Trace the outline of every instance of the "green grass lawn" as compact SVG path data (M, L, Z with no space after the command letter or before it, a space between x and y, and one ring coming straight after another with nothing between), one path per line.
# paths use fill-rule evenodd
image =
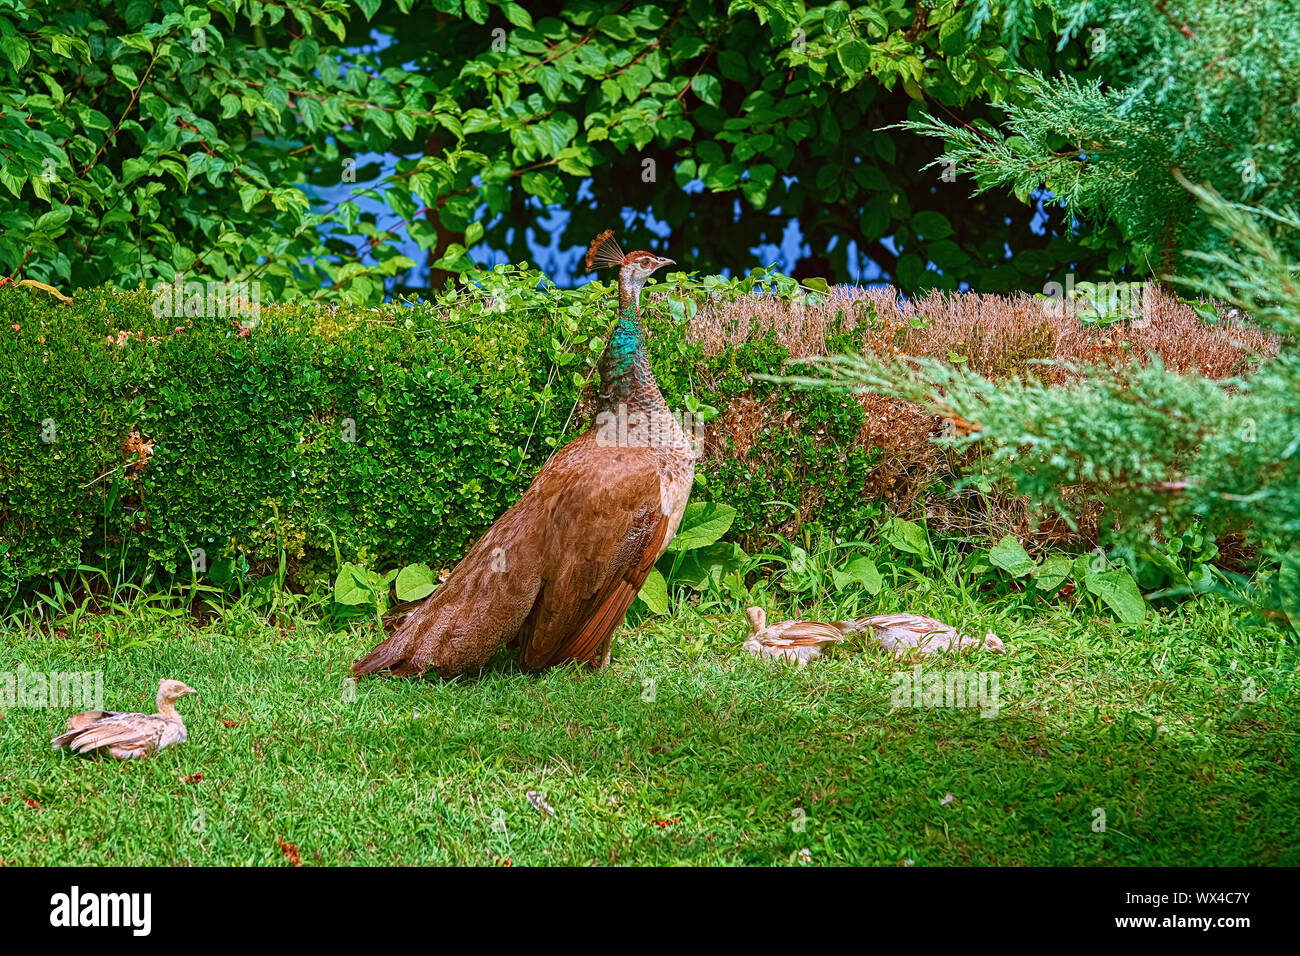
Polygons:
M107 708L149 710L159 677L182 678L201 692L181 701L190 742L141 762L77 758L48 747L69 711L10 707L0 720L0 854L5 864L289 864L291 843L305 864L741 864L1016 865L1300 863L1299 698L1294 683L1296 638L1210 596L1149 618L1141 630L1090 620L1079 608L981 605L966 595L912 588L908 609L946 616L973 634L992 626L1011 653L934 661L927 668L998 671L1001 693L997 717L959 708L891 709L892 673L911 668L880 651L849 645L802 670L755 660L742 652L742 605L711 614L692 606L621 629L610 668L600 672L568 668L527 676L501 656L476 680L364 678L350 695L344 683L348 663L372 644L366 633L305 623L281 631L238 609L201 628L155 611L100 616L76 638L33 637L19 624L0 630L0 669L103 670ZM896 610L886 592L865 611ZM531 805L528 791L538 793L555 815Z

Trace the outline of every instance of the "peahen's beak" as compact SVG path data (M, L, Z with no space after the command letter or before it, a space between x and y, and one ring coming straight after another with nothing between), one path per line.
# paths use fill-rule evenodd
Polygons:
M656 268L661 268L665 266L670 265L676 264L674 260L670 259L670 258L658 257L657 264Z

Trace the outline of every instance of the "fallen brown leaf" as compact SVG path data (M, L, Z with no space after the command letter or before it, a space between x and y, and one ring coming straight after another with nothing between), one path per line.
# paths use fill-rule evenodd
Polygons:
M297 867L301 867L301 859L299 851L296 845L280 839L278 842L281 850L285 857L290 861L293 866Z

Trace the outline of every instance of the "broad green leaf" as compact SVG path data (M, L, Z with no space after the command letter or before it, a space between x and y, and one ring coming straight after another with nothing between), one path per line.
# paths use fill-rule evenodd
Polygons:
M0 49L6 56L16 70L21 70L28 61L30 54L30 43L20 35L0 37Z
M334 589L334 600L338 603L346 605L357 605L373 603L378 595L378 585L382 583L382 577L361 565L353 564L345 564L337 576Z
M519 4L511 2L503 3L501 8L507 19L514 25L529 30L533 30L534 24L531 15Z
M923 210L914 214L910 224L917 235L930 242L947 238L953 234L953 229L947 217L937 211Z
M866 73L870 64L870 50L866 43L856 38L843 44L837 49L836 54L841 66L847 75L855 82L861 79Z
M432 570L427 564L418 563L403 567L396 577L396 595L399 601L413 601L422 599L432 593L437 587Z
M989 552L989 561L993 566L1005 570L1014 577L1022 577L1032 572L1035 568L1035 564L1023 547L1015 537L1009 534L1003 537Z
M1033 572L1036 588L1045 591L1050 591L1060 586L1069 575L1073 566L1073 562L1069 557L1059 554L1053 554L1047 556L1042 563Z
M408 191L401 187L391 185L384 195L388 204L399 217L404 221L412 219L415 215L417 210L417 205Z
M726 574L741 567L747 555L735 542L719 542L684 553L672 574L673 587L684 585L695 590L703 590L712 585L717 586ZM671 563L678 559L664 557L671 570Z
M863 585L867 592L873 596L879 594L883 583L881 574L872 559L861 557L851 561L845 570L851 579Z
M736 509L730 506L714 502L692 503L687 506L677 533L669 545L667 550L676 552L687 551L712 544L724 535L731 525L736 515Z
M701 73L693 80L692 89L697 96L704 102L715 107L721 104L721 84L717 77L707 73Z
M21 174L16 172L8 165L0 164L0 184L3 184L16 197L21 197L22 187L27 178Z
M651 568L641 590L638 595L638 599L645 603L653 614L665 614L668 609L668 603L667 584L662 574L655 568Z
M33 228L34 231L49 234L57 234L62 232L62 228L72 217L72 207L68 205L55 205L47 212L41 215L37 220Z
M128 88L133 89L139 85L139 79L134 70L124 64L118 63L112 64L112 71L115 77Z
M309 131L313 131L320 126L325 117L325 110L321 102L310 96L298 96L297 104L302 114L304 122Z
M558 100L563 84L563 77L560 71L551 65L544 65L536 71L538 81L546 97L553 101Z
M626 17L611 15L601 16L596 25L599 30L617 40L628 41L635 38L636 33Z
M1145 618L1146 604L1135 582L1127 570L1119 568L1099 574L1094 574L1084 579L1087 589L1103 601L1115 614L1120 621L1127 624L1138 624Z
M928 559L932 552L930 541L926 530L919 524L901 519L892 519L886 525L885 534L886 540L896 549L921 556Z
M427 250L433 247L437 241L437 234L432 225L424 218L417 218L409 222L407 228L409 233L421 248Z

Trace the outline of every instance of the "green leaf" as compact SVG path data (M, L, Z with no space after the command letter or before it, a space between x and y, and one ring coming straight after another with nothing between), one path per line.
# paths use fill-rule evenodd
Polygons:
M409 139L415 139L419 131L419 119L413 114L405 110L401 110L394 113L394 117L396 124L403 136Z
M432 593L437 587L431 568L427 564L418 563L403 567L396 577L396 595L399 601L413 601L422 599Z
M15 69L20 71L30 58L30 45L27 40L19 35L0 37L0 49L6 56Z
M651 568L641 590L638 595L638 599L645 603L652 613L657 614L667 613L668 603L667 584L662 574L655 568Z
M891 519L887 524L885 530L885 538L892 546L901 551L918 555L928 559L932 552L931 544L925 529L919 524L901 519Z
M896 279L905 288L913 288L926 270L925 260L913 253L906 253L898 259Z
M383 582L383 577L360 564L345 564L340 570L334 586L334 600L338 603L346 605L358 605L374 603L379 595L379 587Z
M430 250L437 242L437 233L427 220L423 218L419 218L409 221L407 228L410 235L423 250Z
M675 552L689 551L712 544L722 537L730 527L736 515L736 509L730 506L713 502L690 503L685 510L678 532L669 545L667 550Z
M1035 564L1023 547L1015 537L1009 534L1003 537L989 552L989 562L995 567L1000 568L1008 572L1014 577L1022 577L1034 571Z
M874 562L868 558L860 557L849 563L845 570L848 578L861 584L873 596L879 594L883 584L882 577Z
M443 252L442 256L433 264L433 268L444 269L451 271L459 271L465 264L460 262L466 251L465 247L458 243L451 243Z
M836 52L841 66L849 77L856 82L866 75L870 62L870 50L866 43L856 38L841 45Z
M537 79L542 88L543 92L549 100L554 101L558 100L563 84L563 76L559 70L550 65L544 65L537 70Z
M1145 618L1146 604L1135 582L1127 570L1120 568L1098 574L1094 574L1085 578L1085 583L1088 590L1103 601L1115 614L1120 621L1127 624L1138 624Z
M963 17L960 11L954 13L942 23L939 29L939 47L945 56L957 56L965 50L968 44L963 27Z
M740 546L732 542L721 541L685 553L672 571L672 583L674 588L684 585L700 592L711 586L720 586L722 578L728 573L741 567L747 556ZM670 563L678 559L663 559Z
M596 25L599 30L617 40L626 41L634 39L636 35L635 30L628 21L626 17L614 15L605 15L598 20Z
M292 53L294 61L305 70L310 70L315 64L320 54L319 44L310 37L304 37L292 42Z
M1044 591L1050 591L1060 586L1069 575L1074 563L1067 555L1053 554L1046 557L1042 563L1034 569L1033 574L1036 587Z
M112 71L115 77L126 86L132 90L139 85L139 80L137 75L130 67L120 63L112 64Z
M33 231L49 235L57 235L61 233L67 222L71 219L73 211L71 205L54 205L48 212L41 215L34 224Z
M533 171L524 174L520 179L520 184L527 193L538 195L544 203L555 204L563 202L567 195L564 185L558 176L549 172Z
M741 82L746 80L749 75L749 62L744 53L739 50L725 49L718 53L718 67L723 76L732 81Z
M888 196L875 196L864 204L859 216L859 227L865 240L877 239L889 231L892 219L889 200Z
M22 187L27 178L20 173L16 173L9 165L0 165L0 184L3 184L16 197L21 198Z
M315 131L325 118L325 110L323 105L315 98L308 96L300 96L297 102L305 124L309 131Z
M701 73L693 80L692 89L703 102L716 107L721 104L721 84L717 77L707 73Z
M385 195L388 204L402 220L408 221L414 217L417 211L417 205L415 201L407 190L398 186L390 186Z
M503 3L501 8L507 19L514 25L528 30L532 30L534 26L531 15L519 4L511 2Z
M914 214L911 221L911 226L916 233L927 241L932 241L944 239L953 234L953 229L947 217L940 213L928 210L922 210Z

